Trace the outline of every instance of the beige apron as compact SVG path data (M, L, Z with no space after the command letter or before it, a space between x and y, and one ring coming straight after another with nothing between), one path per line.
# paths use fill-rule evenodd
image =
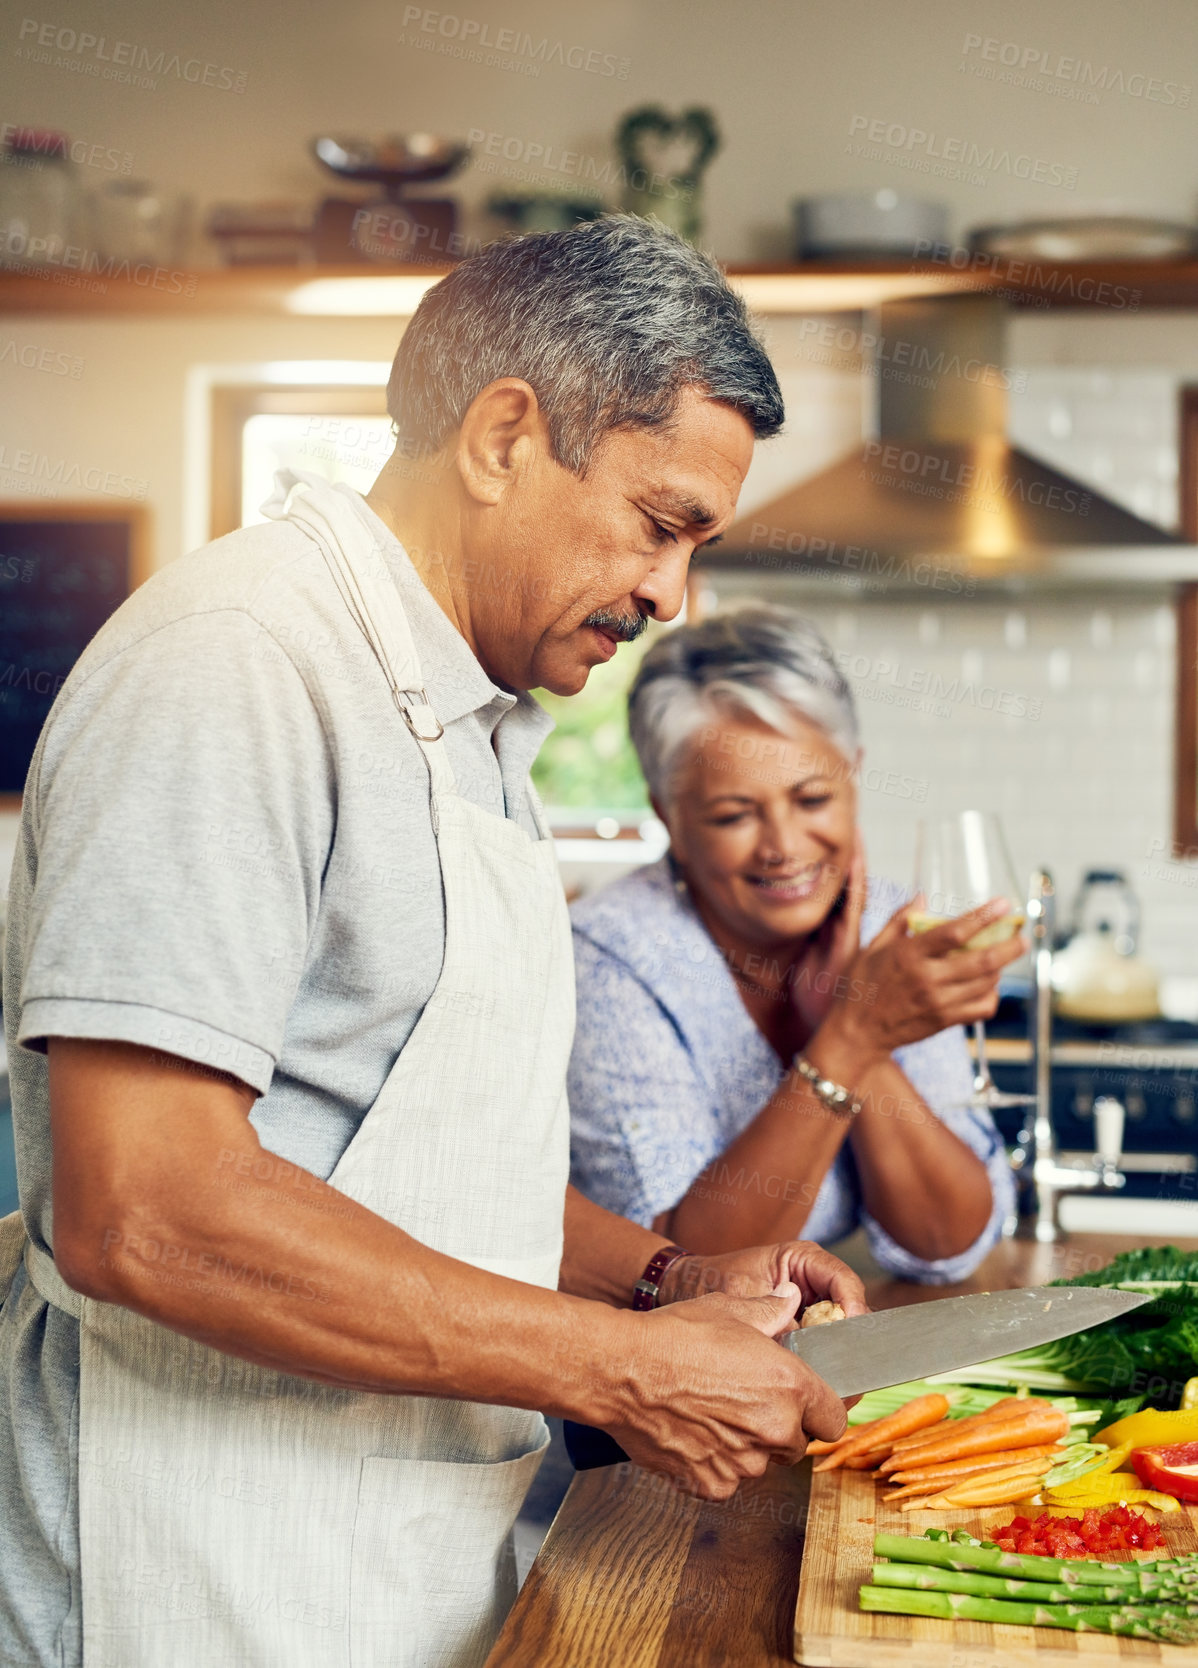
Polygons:
M345 1392L258 1367L182 1337L122 1307L83 1299L66 1288L46 1254L26 1241L25 1263L39 1292L81 1318L79 1495L85 1668L469 1668L483 1661L516 1591L510 1529L549 1440L541 1414L454 1401ZM333 1172L331 1184L432 1247L480 1268L551 1288L557 1283L569 1153L565 1074L573 1027L573 963L563 893L539 804L540 841L456 794L397 589L354 506L315 478L295 476L281 511L319 541L354 617L373 645L397 703L427 760L445 899L446 947L439 982L376 1100ZM277 1290L287 1270L254 1270L243 1279L248 1303L263 1284Z

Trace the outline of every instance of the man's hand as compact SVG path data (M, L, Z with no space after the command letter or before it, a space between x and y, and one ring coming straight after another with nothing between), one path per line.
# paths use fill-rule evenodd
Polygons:
M711 1500L728 1499L745 1478L762 1475L771 1461L789 1464L800 1460L812 1435L835 1440L845 1429L845 1406L824 1381L774 1339L792 1326L803 1293L791 1282L769 1296L734 1298L715 1293L642 1315L629 1315L629 1359L615 1410L599 1420L638 1465L670 1477L685 1490Z
M793 1327L803 1309L826 1298L839 1303L847 1316L867 1312L861 1279L831 1253L814 1243L793 1241L715 1256L678 1258L665 1272L658 1310L651 1315L631 1317L629 1390L614 1413L598 1420L639 1464L672 1478L689 1491L710 1499L727 1499L744 1478L761 1475L771 1460L792 1464L803 1456L809 1436L836 1437L844 1430L846 1405L809 1367L774 1341Z

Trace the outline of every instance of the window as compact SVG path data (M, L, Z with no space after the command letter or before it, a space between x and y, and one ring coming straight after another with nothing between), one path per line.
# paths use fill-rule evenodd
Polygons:
M275 470L287 466L307 470L365 492L379 473L392 449L392 427L386 412L385 389L377 386L253 386L215 386L212 391L212 440L211 537L218 537L243 525L263 520L258 508L269 494Z

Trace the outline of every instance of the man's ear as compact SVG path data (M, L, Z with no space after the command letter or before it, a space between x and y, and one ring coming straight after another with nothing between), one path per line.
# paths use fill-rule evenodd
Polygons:
M456 452L456 463L465 491L481 505L497 505L519 475L531 465L541 448L548 448L548 429L534 389L520 378L502 378L485 386L475 397L466 411L460 428Z

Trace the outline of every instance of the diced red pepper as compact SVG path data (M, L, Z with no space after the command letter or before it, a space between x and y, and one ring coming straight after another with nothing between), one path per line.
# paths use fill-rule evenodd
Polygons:
M1138 1476L1146 1487L1172 1495L1180 1500L1198 1502L1198 1440L1171 1445L1133 1450L1130 1456L1131 1462Z
M1123 1506L1114 1506L1106 1509L1087 1508L1081 1518L1042 1513L1033 1521L1021 1516L991 1531L989 1536L1002 1550L1058 1557L1099 1556L1134 1548L1151 1550L1166 1544L1161 1531L1141 1514Z

